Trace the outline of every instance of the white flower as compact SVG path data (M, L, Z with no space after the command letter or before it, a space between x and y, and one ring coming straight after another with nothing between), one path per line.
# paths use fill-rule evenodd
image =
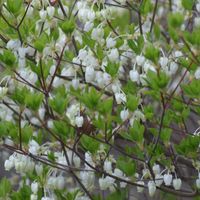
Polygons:
M104 162L104 170L107 172L112 172L112 162L107 160Z
M43 171L43 166L41 164L37 164L36 166L35 164L35 170L37 175L40 176L42 175Z
M20 40L9 40L6 45L6 48L9 49L16 51L19 47L20 49L21 44Z
M103 39L104 34L104 30L101 28L94 28L91 34L91 38L94 40L101 41L102 37Z
M6 171L8 171L12 168L14 167L14 163L12 161L8 160L6 160L4 164L4 167Z
M158 164L154 164L153 169L152 167L154 174L159 174L160 172L160 166Z
M173 179L173 186L175 190L180 190L182 183L181 179L179 178L175 178L177 179Z
M122 120L123 121L127 120L129 116L129 111L127 110L123 110L120 112L120 116Z
M75 167L79 168L81 163L81 161L79 157L75 155L74 154L73 160Z
M197 3L196 6L197 11L200 12L200 3Z
M126 95L123 93L115 93L115 97L117 104L125 103L126 101Z
M18 48L18 54L21 59L24 59L27 52L27 50L28 49L22 47Z
M136 56L136 61L137 65L142 66L145 62L145 57L143 56Z
M178 68L178 67L177 63L173 62L171 62L169 68L169 69L171 73L171 74L175 74Z
M35 194L31 194L30 200L38 200L38 196Z
M88 171L81 171L80 174L80 178L85 187L89 190L93 190L92 189L94 186L95 176L94 172Z
M75 78L72 80L72 86L76 91L79 87L79 83L80 85L79 79Z
M144 187L140 186L137 186L137 191L140 193L144 191ZM144 185L144 182L142 181L137 181L137 184L142 185Z
M4 141L4 144L11 146L14 146L14 143L12 139L8 137L6 137Z
M196 70L194 75L196 79L200 79L200 67L198 67L197 70Z
M57 177L56 178L56 187L59 191L60 190L64 189L65 183L64 177L63 176L59 176Z
M104 178L100 178L99 181L99 185L101 190L105 190L109 188L111 190L113 190L113 188L115 180L114 178L107 176Z
M136 70L131 70L129 73L131 81L135 82L139 82L140 77L138 71Z
M75 123L77 127L82 127L84 120L83 116L77 116L75 119Z
M95 72L93 68L88 66L86 67L85 76L86 82L92 82L94 80L95 76Z
M200 25L200 17L195 17L194 19L194 23L195 27L199 27Z
M29 6L26 16L28 17L32 17L34 9L32 6ZM26 9L27 9L27 8L26 7Z
M38 155L40 148L39 144L34 140L30 140L29 143L29 152L34 155Z
M117 62L119 59L119 53L117 48L113 48L115 49L111 49L110 53L108 55L109 60L112 62Z
M0 87L0 99L4 97L7 93L8 89L7 87Z
M109 37L106 39L106 47L109 48L113 48L116 44L116 42L113 38Z
M55 200L49 197L42 197L42 199L40 200Z
M91 10L90 9L87 13L87 17L89 21L94 21L95 17L95 12Z
M163 181L163 175L157 174L155 176L155 180L156 186L160 187L162 185Z
M47 13L50 18L52 18L53 17L55 12L55 8L53 6L49 6L45 9L47 9Z
M35 194L37 194L38 190L38 183L37 182L33 182L31 185L31 191Z
M168 58L166 57L160 57L160 58L159 62L162 68L165 68L167 66L168 62Z
M196 179L196 185L199 190L200 188L200 178Z
M93 22L87 21L84 26L84 31L88 32L92 29L94 25Z
M151 197L155 194L156 188L156 186L154 182L153 181L149 181L148 184L148 188L149 194Z
M165 174L164 177L164 182L166 186L170 186L172 181L172 175L170 174Z
M43 10L40 10L39 14L42 21L45 21L47 15L47 11L42 9Z

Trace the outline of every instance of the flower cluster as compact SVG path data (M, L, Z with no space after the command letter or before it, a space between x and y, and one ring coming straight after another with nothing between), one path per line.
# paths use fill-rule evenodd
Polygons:
M136 1L130 0L32 0L26 1L0 0L0 128L1 146L5 149L9 149L12 153L4 164L5 170L9 171L13 169L19 174L21 179L16 192L5 192L0 195L3 199L22 198L18 195L26 194L32 200L74 199L80 200L113 198L119 196L123 199L128 199L131 188L135 186L139 194L146 192L151 197L162 191L181 196L198 196L200 187L200 166L199 159L200 137L199 131L200 99L199 89L200 85L200 1L172 0L168 2L155 0ZM186 191L182 187L186 185L190 189ZM2 181L0 187L7 185Z

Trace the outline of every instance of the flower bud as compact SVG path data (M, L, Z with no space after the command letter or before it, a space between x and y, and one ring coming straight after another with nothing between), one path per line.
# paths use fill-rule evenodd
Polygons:
M45 21L47 15L47 11L45 10L40 10L39 14L42 21Z
M76 91L79 87L79 79L76 79L76 78L72 80L72 86Z
M177 179L173 179L173 186L175 190L180 190L182 183L181 179L179 178L175 178Z
M138 74L137 70L131 70L129 73L131 81L135 82L139 82L139 77L140 79L139 72Z
M106 47L108 48L112 48L116 45L116 41L112 38L110 38L110 37L106 39Z
M61 190L64 189L65 183L65 181L63 176L59 176L58 178L57 176L57 189Z
M161 57L159 61L160 64L162 68L165 68L167 66L168 62L168 58L166 57Z
M106 160L104 163L104 170L107 172L112 172L112 163L111 162Z
M197 70L196 70L194 75L196 79L200 79L200 67L198 67Z
M129 111L127 110L123 110L120 112L120 116L122 120L123 121L127 120L129 116Z
M111 49L110 53L108 55L109 60L112 62L117 62L119 58L119 53L117 48L113 48L115 49Z
M76 126L80 128L81 127L82 127L84 120L83 116L78 116L75 118L75 122Z
M136 56L136 61L137 65L142 66L145 62L145 57L143 56Z
M154 182L153 181L149 181L148 184L148 189L150 197L151 197L155 194L156 188L156 186Z
M86 82L90 82L94 80L95 76L95 72L93 68L91 67L86 66L88 67L86 67L85 76Z
M126 102L126 95L122 93L115 93L115 97L117 104L121 104L122 102Z
M8 160L6 160L4 164L4 167L6 171L8 171L14 166L12 161Z
M153 170L154 174L159 174L160 172L160 166L157 164L153 166Z
M30 200L38 200L38 196L35 194L31 194Z
M31 191L35 194L37 194L38 190L38 183L37 182L33 182L31 185Z
M36 166L35 164L35 170L37 175L40 176L42 175L43 171L43 166L41 164L37 164Z
M165 174L164 177L164 182L166 186L170 186L172 181L172 175L170 174Z
M199 190L200 188L200 179L199 177L196 181L196 185Z
M48 6L47 9L47 13L50 18L52 18L53 17L55 12L55 8L52 6Z
M142 187L138 186L137 187L137 192L141 193L142 192L144 191L144 187L140 186ZM144 182L142 181L138 181L137 184L142 185L144 185Z
M162 185L163 181L163 176L159 174L156 174L155 176L155 180L156 186L160 187Z

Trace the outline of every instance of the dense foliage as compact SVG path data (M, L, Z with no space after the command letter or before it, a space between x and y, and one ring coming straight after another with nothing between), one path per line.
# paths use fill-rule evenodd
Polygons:
M131 191L146 192L151 197L157 194L157 198L174 199L178 196L189 197L193 199L199 199L200 191L200 129L199 124L200 106L200 0L186 0L83 0L0 0L0 128L1 146L10 153L4 164L5 170L11 170L20 175L20 180L14 190L12 188L14 183L13 179L3 178L0 183L0 199L24 200L89 200L119 200L132 199Z

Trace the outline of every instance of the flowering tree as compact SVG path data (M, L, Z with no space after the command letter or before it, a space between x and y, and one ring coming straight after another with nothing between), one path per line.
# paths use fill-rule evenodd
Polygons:
M12 154L4 162L5 170L9 171L13 169L21 177L16 190L12 190L12 181L3 177L0 183L0 198L16 200L26 199L37 200L104 200L118 200L133 199L131 192L146 193L151 197L156 195L156 199L172 199L178 196L199 199L200 179L200 153L199 149L200 139L199 133L200 95L200 0L168 0L164 1L152 0L70 0L0 0L0 128L1 146Z

